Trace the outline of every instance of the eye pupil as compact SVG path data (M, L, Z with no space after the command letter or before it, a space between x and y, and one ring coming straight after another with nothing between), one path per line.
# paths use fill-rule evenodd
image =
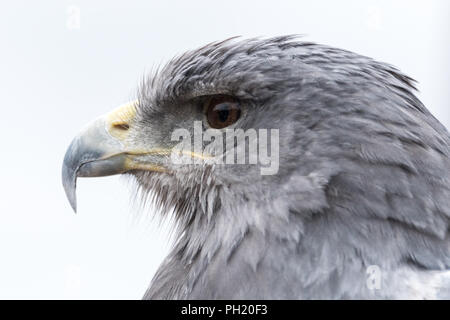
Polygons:
M224 128L234 123L240 118L241 112L239 104L234 98L226 96L219 96L211 99L207 102L207 118L209 125L213 128L219 129Z
M223 108L218 110L218 119L222 122L226 122L228 118L230 115L230 111L227 109ZM227 105L226 107L228 107Z

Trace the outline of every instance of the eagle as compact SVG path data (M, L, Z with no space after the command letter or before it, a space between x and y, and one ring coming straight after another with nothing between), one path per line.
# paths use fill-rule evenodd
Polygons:
M161 264L144 295L145 299L450 299L450 136L448 131L427 109L416 96L415 81L391 65L348 51L306 41L294 35L267 38L235 38L214 42L176 57L144 79L139 86L135 100L92 122L69 145L62 167L62 182L72 207L76 210L76 178L125 174L134 180L139 194L155 203L162 215L174 217L176 238L169 254ZM200 133L209 137L192 146L192 137ZM238 131L244 133L243 140L226 134ZM256 159L264 148L270 157ZM239 163L237 149L245 153ZM220 161L230 154L231 161Z

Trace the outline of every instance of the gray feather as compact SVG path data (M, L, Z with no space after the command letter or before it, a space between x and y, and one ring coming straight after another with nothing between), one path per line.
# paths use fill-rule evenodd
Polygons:
M167 212L174 208L178 223L177 240L172 251L158 270L144 298L151 299L304 299L405 298L449 298L450 283L446 272L450 267L449 221L450 217L450 134L430 113L414 94L414 81L391 66L351 52L306 42L290 36L268 39L230 40L210 44L177 57L142 84L139 96L139 115L140 135L134 139L146 139L149 127L156 128L164 140L175 127L186 127L194 120L189 101L198 96L223 93L233 95L246 102L247 115L239 124L241 128L275 128L280 130L280 170L276 176L260 176L258 167L242 166L189 168L172 176L133 172L140 187L146 192L155 192L156 202ZM367 286L367 266L378 265L383 276L380 290L370 290Z

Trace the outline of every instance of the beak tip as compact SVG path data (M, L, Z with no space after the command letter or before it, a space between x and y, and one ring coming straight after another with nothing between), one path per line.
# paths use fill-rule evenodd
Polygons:
M70 204L75 214L77 213L77 203L76 198L72 200L69 199Z
M76 182L69 184L71 185L66 184L65 185L63 180L63 183L67 198L69 202L71 207L76 214L77 210L77 206L76 191L76 185L75 187Z
M77 211L76 187L77 174L77 170L76 169L74 170L70 165L69 166L67 161L64 161L62 171L62 183L68 200L75 214Z

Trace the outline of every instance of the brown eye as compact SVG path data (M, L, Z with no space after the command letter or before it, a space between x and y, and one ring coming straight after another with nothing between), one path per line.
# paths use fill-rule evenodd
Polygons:
M240 104L234 98L227 96L218 96L210 99L206 102L207 106L206 110L207 119L209 124L212 128L219 129L224 128L236 122L239 118L241 114Z

